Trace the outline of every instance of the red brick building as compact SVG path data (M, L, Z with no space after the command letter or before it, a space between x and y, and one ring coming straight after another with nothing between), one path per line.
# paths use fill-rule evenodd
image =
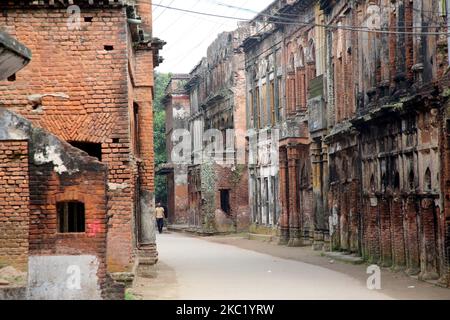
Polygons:
M82 175L76 181L85 185L90 179L107 182L106 194L95 193L95 182L84 192L75 182L67 183L67 195L60 198L50 193L44 201L48 203L47 210L55 215L55 202L68 200L75 201L89 200L90 204L85 204L85 209L106 206L108 218L100 221L108 222L106 263L110 272L131 272L136 262L153 263L157 260L153 221L154 191L153 137L152 130L153 68L159 63L158 52L162 42L152 38L151 0L128 1L126 5L121 1L89 1L79 0L73 2L74 7L67 8L65 1L5 1L0 6L3 13L0 19L0 24L12 35L29 47L33 53L33 60L27 68L0 85L2 105L31 121L36 126L44 129L101 161L109 170L93 173L80 171ZM43 237L45 233L51 238L52 229L45 229L44 225L35 232L37 237ZM53 250L47 244L42 250ZM29 184L40 184L39 179ZM53 239L57 244L62 240ZM100 197L96 203L95 196Z
M202 233L225 233L247 230L250 222L248 203L248 188L247 167L245 161L245 141L246 119L244 54L240 46L247 35L247 29L243 26L234 31L221 33L208 49L207 55L192 71L187 86L190 98L189 136L191 145L189 155L192 153L192 157L186 157L186 163L190 164L188 171L189 214L189 224L193 229Z
M313 244L315 249L336 250L358 255L373 263L402 270L426 280L436 280L448 284L448 156L448 114L447 110L448 84L448 41L446 37L448 13L445 3L416 1L310 1L302 0L292 1L276 0L250 23L254 34L245 40L249 128L259 135L278 130L280 134L279 170L275 169L274 180L279 180L279 188L269 193L270 188L261 183L269 172L261 162L250 163L250 200L256 232L268 232L260 225L269 227L279 237L282 244L297 245ZM274 138L267 135L266 143L250 144L249 155L256 154L261 161L260 151L275 143ZM278 202L282 208L279 218L277 206Z
M404 32L378 34L369 32L358 33L341 30L329 30L328 52L334 80L331 95L333 103L328 105L332 120L330 133L325 140L328 145L330 168L330 190L329 199L333 248L360 254L369 261L388 267L401 269L424 280L440 280L445 283L448 271L446 256L445 236L446 232L444 203L447 196L443 187L446 181L442 149L446 144L442 129L445 125L445 98L442 94L447 86L444 71L448 67L447 56L448 47L446 36L438 34L446 30L446 19L439 18L437 13L443 10L435 3L396 1L389 6L379 3L361 2L354 8L350 8L347 3L332 5L323 0L322 4L327 23L347 25L364 26L374 21L379 24L379 28ZM430 27L421 12L435 12L431 17L435 24ZM423 33L412 35L418 25L423 26Z
M123 297L123 286L116 286L106 272L107 232L107 167L100 162L45 131L32 125L29 121L8 110L2 105L0 114L0 265L14 267L22 271L28 272L28 284L22 283L23 287L2 288L0 295L4 298L27 299L82 299L119 298ZM12 80L11 76L27 64L31 56L29 49L21 45L17 41L3 32L0 36L1 73L0 78ZM75 286L84 290L76 290L67 285L68 273L73 273Z

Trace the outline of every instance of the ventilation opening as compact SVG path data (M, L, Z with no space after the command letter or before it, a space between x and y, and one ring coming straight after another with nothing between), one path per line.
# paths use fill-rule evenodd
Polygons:
M102 161L102 147L100 143L93 143L83 142L71 141L70 144L75 147L85 152L90 156L97 158L100 161Z
M111 45L105 45L104 48L105 51L113 51L114 49L115 48Z
M221 210L227 214L229 214L231 213L230 200L230 190L220 190L221 209Z
M63 202L57 203L58 225L58 231L61 233L81 233L85 232L85 207L83 203L79 202Z
M112 143L116 144L120 143L120 139L118 138L113 138L112 141Z
M6 79L10 82L12 82L16 81L16 74L14 74L10 76Z
M90 23L93 21L93 17L84 17L84 21Z

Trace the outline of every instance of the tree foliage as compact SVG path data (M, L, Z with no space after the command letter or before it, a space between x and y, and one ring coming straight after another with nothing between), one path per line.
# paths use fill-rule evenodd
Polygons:
M166 117L165 113L165 109L162 101L165 95L165 89L170 79L170 74L160 73L155 73L155 86L154 109L154 141L155 161L155 165L158 166L167 162L166 144L165 121ZM157 176L155 178L155 194L157 202L167 203L167 189L165 176Z

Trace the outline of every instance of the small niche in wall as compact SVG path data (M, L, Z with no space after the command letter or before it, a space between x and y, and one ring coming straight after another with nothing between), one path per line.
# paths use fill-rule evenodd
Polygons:
M104 45L104 50L107 51L113 51L114 50L114 46L112 45Z
M89 16L85 16L87 17L84 17L84 21L88 23L91 23L93 21L93 17Z

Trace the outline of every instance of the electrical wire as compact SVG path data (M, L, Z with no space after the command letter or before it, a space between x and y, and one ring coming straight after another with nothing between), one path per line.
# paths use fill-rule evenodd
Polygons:
M221 23L219 26L212 31L211 31L209 35L203 39L197 44L189 50L191 53L177 60L174 64L179 64L183 62L194 53L192 52L199 47L205 42L210 39L210 34L219 30L225 23ZM245 5L250 1L248 0L246 0ZM236 12L237 14L237 11Z
M357 32L364 32L386 34L403 34L419 36L436 35L441 35L450 36L450 32L432 32L400 31L389 30L373 29L361 27L342 25L331 25L314 23L302 22L276 21L275 20L274 24L283 25L297 25L319 27L329 29L340 29L352 31ZM236 20L241 21L248 21L247 19L229 16L213 14L209 13L190 10L154 4L158 6L173 10L176 10L196 14L208 16L217 17Z
M164 13L167 9L171 9L171 7L170 7L173 3L176 0L172 0L167 6L164 6L160 4L153 4L153 6L164 8L163 9L159 14L158 16L154 18L153 22L156 22Z

